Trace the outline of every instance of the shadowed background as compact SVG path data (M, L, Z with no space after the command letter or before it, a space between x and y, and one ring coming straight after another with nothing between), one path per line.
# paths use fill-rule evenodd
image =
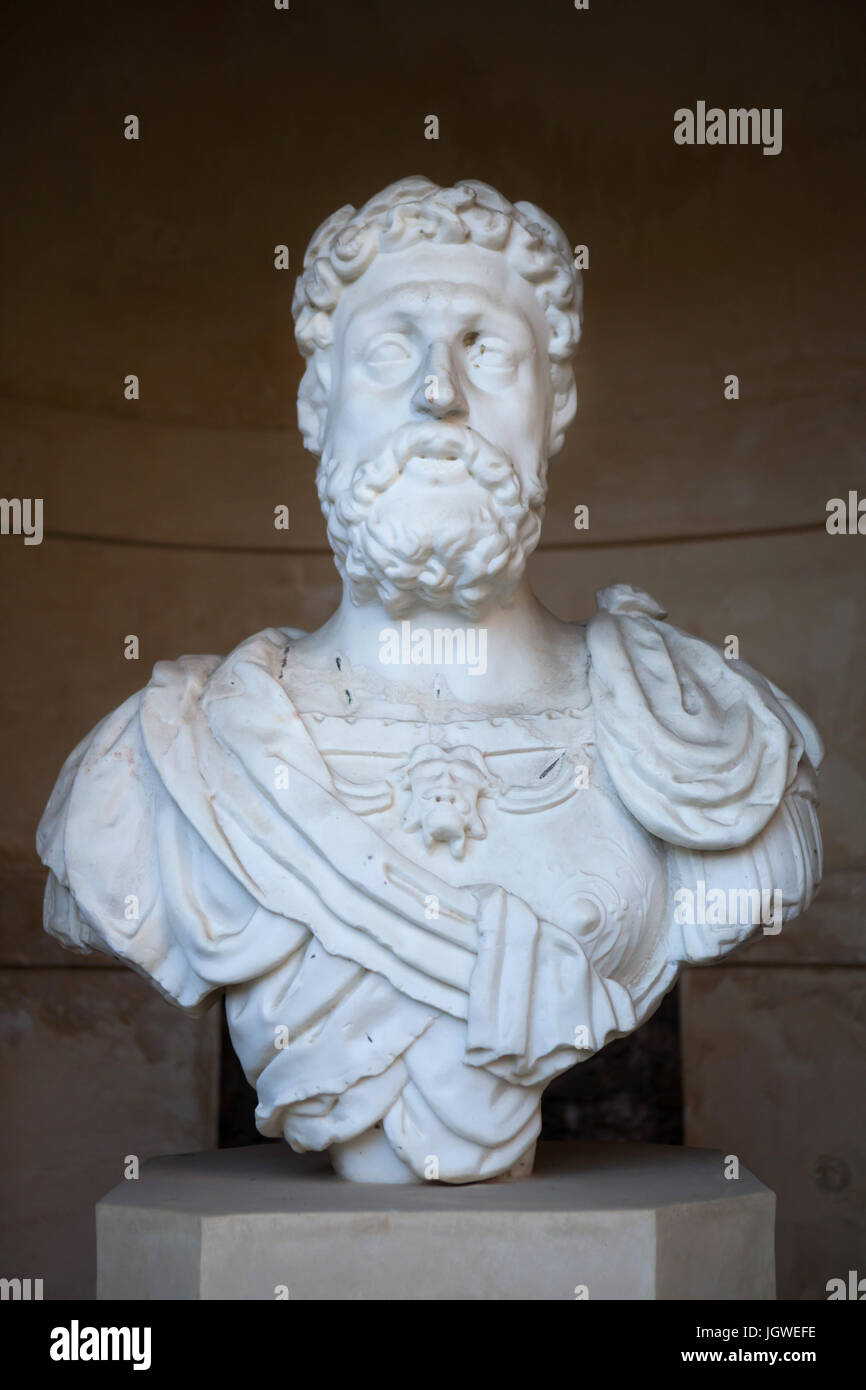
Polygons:
M779 1294L823 1298L826 1281L854 1267L866 1244L866 1137L859 1103L866 1038L864 624L866 538L826 534L826 500L866 486L862 451L864 20L859 4L593 1L585 13L566 1L401 4L394 0L293 0L287 13L265 3L95 4L82 9L50 4L7 15L2 95L3 269L0 430L2 496L44 498L46 537L41 547L0 536L6 665L0 724L5 792L0 810L0 1017L4 1032L1 1276L44 1277L46 1297L93 1295L93 1201L122 1178L124 1158L251 1141L250 1093L221 1042L219 1011L191 1022L108 957L73 958L40 934L42 873L33 846L35 827L63 758L96 721L146 682L153 662L189 651L222 653L267 624L318 627L340 594L294 412L302 365L290 331L292 287L310 235L327 214L413 172L447 184L469 176L544 207L588 253L584 336L576 362L579 415L552 469L548 521L531 571L538 595L563 619L588 616L596 588L621 580L649 589L677 624L717 644L737 634L742 655L809 710L828 744L822 787L827 880L820 900L803 921L714 968L690 972L649 1025L552 1085L545 1101L546 1134L698 1143L736 1154L779 1194ZM696 104L783 108L783 151L674 145L673 111ZM291 530L273 529L276 505L291 507ZM140 376L141 400L124 400L126 374ZM124 660L125 635L139 635L140 661ZM590 530L573 530L575 505L589 506ZM125 115L140 117L140 140L123 139ZM740 400L723 399L726 374L739 375ZM274 269L275 245L289 246L290 271ZM439 140L423 138L429 114L439 116Z

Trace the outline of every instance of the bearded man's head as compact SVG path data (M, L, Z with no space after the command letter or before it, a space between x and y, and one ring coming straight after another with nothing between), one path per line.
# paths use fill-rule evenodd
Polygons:
M548 459L560 448L577 403L570 361L580 335L581 284L565 236L555 222L529 203L511 204L489 186L470 180L447 190L418 177L391 185L358 210L345 206L318 229L307 250L293 305L297 341L308 362L299 393L298 414L305 445L320 457L317 484L337 565L354 601L378 598L392 617L422 605L477 617L492 597L507 600L540 536Z

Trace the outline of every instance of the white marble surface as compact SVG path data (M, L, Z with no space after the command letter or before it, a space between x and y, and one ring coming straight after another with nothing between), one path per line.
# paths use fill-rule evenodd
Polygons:
M330 218L313 237L295 295L296 336L308 363L298 402L305 443L319 458L318 486L344 594L335 615L315 632L268 627L230 653L158 663L148 687L101 723L67 760L40 827L39 850L50 870L45 927L74 949L107 949L150 977L168 998L195 1011L225 991L233 1043L258 1094L257 1126L298 1149L329 1150L338 1173L362 1182L469 1182L529 1170L546 1082L647 1019L686 962L713 961L755 933L775 934L811 900L822 868L814 783L822 745L808 717L748 665L674 627L653 597L622 583L604 589L588 623L560 622L533 597L524 564L539 538L548 466L577 407L570 361L580 335L580 285L563 232L543 213L470 181L447 191L412 178Z

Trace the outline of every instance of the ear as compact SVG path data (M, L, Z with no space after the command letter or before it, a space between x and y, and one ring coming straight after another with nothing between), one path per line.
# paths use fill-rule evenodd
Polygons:
M564 442L565 433L575 416L577 408L577 396L575 379L571 369L558 366L553 375L553 404L551 420L548 458L552 457L559 452Z

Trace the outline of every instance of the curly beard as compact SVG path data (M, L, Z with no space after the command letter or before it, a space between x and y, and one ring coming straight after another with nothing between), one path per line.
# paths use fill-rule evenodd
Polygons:
M337 566L355 602L378 598L390 617L399 617L421 602L432 609L452 608L469 619L477 618L493 595L503 601L513 592L539 539L544 509L546 460L541 457L533 484L525 489L508 455L467 426L428 422L407 424L396 431L376 456L358 463L349 486L339 491L334 486L337 458L329 451L323 452L317 475L318 492ZM450 459L462 464L467 476L457 489L428 487L413 515L389 494L412 458Z

